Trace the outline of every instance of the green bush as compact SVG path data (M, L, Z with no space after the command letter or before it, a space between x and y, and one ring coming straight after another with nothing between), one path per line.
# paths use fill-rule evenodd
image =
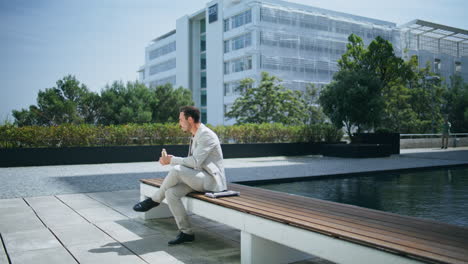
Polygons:
M61 147L111 146L134 145L155 145L188 144L190 135L182 131L177 123L169 123L165 124L136 124L97 126L84 124L76 125L69 124L56 126L27 126L19 127L9 124L0 126L0 148ZM276 123L265 123L263 124L247 124L228 126L210 126L218 136L222 144L237 143L282 143L305 142L333 142L340 141L343 135L342 131L328 124L293 126L287 126Z

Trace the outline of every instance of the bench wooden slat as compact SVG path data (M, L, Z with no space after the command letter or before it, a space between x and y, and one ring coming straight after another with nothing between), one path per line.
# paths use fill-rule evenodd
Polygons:
M463 244L459 244L458 246L453 246L441 244L439 241L434 241L417 238L402 234L387 231L377 228L372 228L362 224L349 222L350 221L337 220L324 214L308 213L309 212L294 210L294 206L284 206L280 204L270 203L266 201L261 201L251 196L238 199L234 203L251 207L257 210L262 210L266 211L287 217L325 226L339 230L355 233L400 245L426 251L430 251L442 255L451 255L462 259L468 257L466 250L462 249Z
M198 193L191 193L189 196L226 207L305 229L340 238L357 243L384 248L388 250L442 262L453 263L467 263L468 255L466 247L468 240L463 240L463 236L454 241L445 238L439 241L440 247L437 246L438 241L427 240L402 234L394 234L386 235L389 229L381 230L365 224L368 216L362 216L351 214L352 220L346 220L346 214L341 213L338 218L336 214L342 210L350 213L354 210L363 211L370 214L374 223L378 225L380 221L389 224L396 220L407 220L409 217L398 217L398 215L390 214L388 219L379 215L380 211L376 212L372 210L329 202L311 198L295 196L236 184L229 184L228 188L242 192L240 197L233 197L213 199ZM163 179L140 180L147 184L159 187ZM309 205L313 207L321 205L320 211L309 209ZM410 218L413 222L411 224L418 222L424 223L426 221ZM362 219L363 224L355 223L358 219ZM459 229L446 225L445 228ZM293 208L291 201L297 202ZM326 213L330 213L332 217L326 217ZM400 225L407 222L395 222ZM416 235L414 227L410 225ZM298 206L297 201L303 204ZM265 203L259 203L263 199ZM276 207L273 203L279 203ZM444 245L447 241L451 242ZM439 232L437 235L442 236Z
M287 201L293 201L297 203L302 203L315 209L322 208L331 212L336 212L347 215L345 217L356 217L359 219L366 219L369 221L374 221L385 226L388 222L392 227L396 223L405 229L403 230L410 232L416 230L420 231L423 230L433 235L438 235L442 238L451 240L452 239L461 242L466 242L468 239L468 228L462 227L458 227L454 228L454 226L434 221L396 214L370 209L349 205L320 200L312 198L294 195L273 191L252 187L240 185L236 185L235 188L237 188L241 191L248 191L250 192L255 188L255 193L252 195L265 194L261 197L278 197ZM436 224L437 229L434 228Z
M410 225L407 225L408 221L400 219L399 218L397 223L393 222L394 219L378 218L368 218L365 213L358 214L355 209L351 210L347 208L329 208L320 203L305 203L301 201L301 204L290 199L295 197L286 197L270 193L266 195L255 193L249 193L249 199L258 200L267 203L280 204L287 208L294 208L298 212L302 212L306 214L311 213L317 213L318 216L326 216L341 221L348 222L352 224L358 224L367 226L371 228L378 228L378 230L386 231L420 239L438 241L443 240L450 245L459 246L465 244L467 240L461 237L451 236L444 233L434 232L433 228L425 231L424 228L417 228ZM415 223L422 221L419 219L411 219ZM239 188L239 191L243 192L244 188ZM351 215L347 213L351 211ZM424 219L422 223L426 223Z

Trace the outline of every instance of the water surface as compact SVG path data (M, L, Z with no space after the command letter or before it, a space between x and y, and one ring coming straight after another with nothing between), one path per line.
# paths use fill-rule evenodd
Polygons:
M348 204L405 215L429 219L456 225L468 227L468 167L457 167L449 169L424 170L415 172L393 172L368 174L339 177L322 178L284 183L272 183L248 184L252 186L336 202Z

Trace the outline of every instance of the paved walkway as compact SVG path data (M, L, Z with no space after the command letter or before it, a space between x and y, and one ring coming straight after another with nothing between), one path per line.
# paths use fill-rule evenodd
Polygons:
M173 247L167 246L167 241L173 239L177 233L176 226L172 218L147 221L142 220L130 209L139 198L138 179L142 178L163 177L169 168L161 166L153 162L139 163L7 168L0 168L0 239L0 264L7 263L142 263L239 263L240 259L239 241L240 237L239 231L197 216L192 216L197 238L195 243ZM387 158L359 159L332 158L319 156L234 159L226 160L226 170L230 181L247 181L295 177L316 176L375 171L468 164L468 147L445 150L434 149L412 150L403 150L401 155L395 155ZM312 257L302 263L327 263L329 262Z

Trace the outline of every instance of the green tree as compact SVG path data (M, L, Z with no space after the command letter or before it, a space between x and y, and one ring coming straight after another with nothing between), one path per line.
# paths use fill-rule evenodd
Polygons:
M415 118L411 120L412 125L411 126L410 131L403 131L410 133L436 133L443 121L442 112L443 106L445 104L444 94L446 94L447 87L443 85L440 77L431 72L431 68L429 63L426 64L426 67L420 68L417 63L417 57L413 57L408 63L411 65L414 75L410 80L408 84L411 96L409 100L413 113L414 111Z
M392 131L396 131L402 133L411 133L415 127L416 113L414 112L411 104L412 92L408 87L400 83L396 83L389 86L388 89L384 90L383 97L385 98L384 103L384 115L381 126L386 129Z
M137 82L127 82L126 86L122 81L114 81L111 86L107 85L101 93L98 122L104 125L112 125L131 123L147 123L152 121L152 113L158 102L154 92L147 88L144 84Z
M326 114L335 126L340 128L344 125L350 137L355 128L359 132L375 129L386 123L393 122L400 117L395 115L395 106L387 96L395 95L396 91L402 87L413 75L410 67L400 58L395 55L392 44L379 36L366 47L363 40L352 33L348 38L347 50L338 62L339 70L334 76L332 81L322 92L319 100ZM399 128L400 124L391 124L391 127Z
M341 70L334 76L334 80L322 90L319 100L322 107L325 113L336 127L340 129L344 125L348 135L352 137L352 132L355 128L358 133L366 129L377 126L380 121L383 110L383 99L380 95L380 83L378 79L364 71L360 70L359 71Z
M241 81L240 88L242 96L236 99L230 111L226 113L226 117L231 118L236 118L237 124L250 123L281 123L286 125L303 123L307 117L305 101L301 92L289 90L279 84L281 80L274 76L270 76L267 72L262 72L262 78L258 87L251 87L255 80L248 78Z
M19 111L13 109L13 115L15 119L15 123L20 126L29 125L57 125L65 123L71 123L78 124L90 119L89 113L95 110L84 111L87 98L95 96L95 94L89 91L87 87L79 82L74 76L69 75L56 82L56 87L48 88L43 91L39 91L37 99L37 105L30 105L29 110L23 109Z
M155 87L155 97L157 100L155 105L153 106L152 111L153 116L152 121L159 123L174 122L178 122L179 110L180 107L188 105L193 105L192 95L190 90L181 87L174 89L171 84L164 85Z
M317 87L316 88L314 84L311 84L306 87L306 91L303 94L303 99L305 103L306 112L305 117L304 123L307 124L320 124L324 122L326 117L318 101L319 91Z
M464 83L463 79L459 75L455 75L451 77L451 85L447 92L446 98L447 102L445 108L448 118L452 125L451 131L462 133L468 131L468 83Z

